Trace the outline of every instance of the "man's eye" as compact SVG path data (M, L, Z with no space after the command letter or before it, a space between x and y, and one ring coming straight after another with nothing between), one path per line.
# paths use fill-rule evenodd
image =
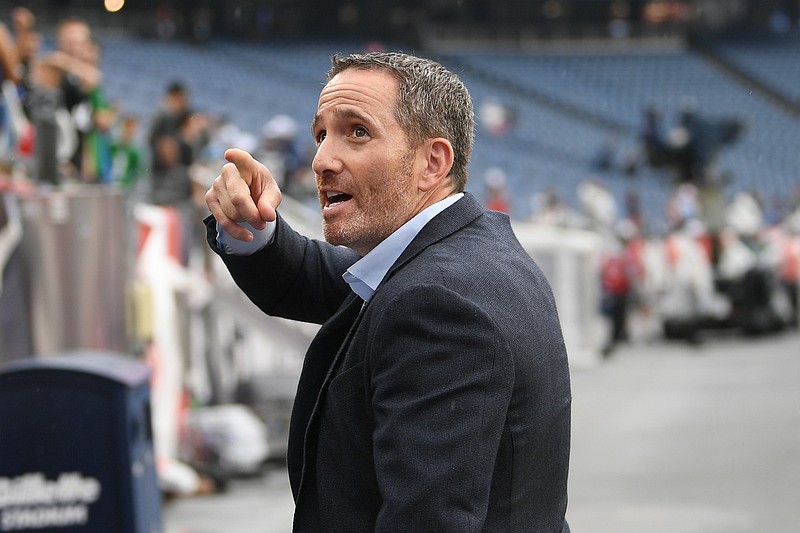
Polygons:
M365 137L369 135L368 131L364 128L360 126L355 127L353 133L355 137Z
M319 144L324 140L326 136L326 132L324 131L319 131L315 136L315 140L317 144Z

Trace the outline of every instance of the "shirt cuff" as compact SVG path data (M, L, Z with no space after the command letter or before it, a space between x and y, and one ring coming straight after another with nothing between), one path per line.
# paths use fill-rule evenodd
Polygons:
M248 242L237 240L226 233L217 222L217 243L221 250L230 255L237 255L241 256L250 255L261 250L272 243L275 231L276 221L267 222L265 228L261 230L257 230L245 221L239 223L240 226L250 231L253 235L253 240Z

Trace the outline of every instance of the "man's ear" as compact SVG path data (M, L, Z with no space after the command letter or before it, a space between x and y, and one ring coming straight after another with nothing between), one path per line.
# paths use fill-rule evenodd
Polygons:
M427 140L421 148L425 159L424 162L425 166L419 181L418 186L421 191L427 192L441 185L448 177L452 168L454 159L454 154L452 146L448 140L443 138L433 138Z

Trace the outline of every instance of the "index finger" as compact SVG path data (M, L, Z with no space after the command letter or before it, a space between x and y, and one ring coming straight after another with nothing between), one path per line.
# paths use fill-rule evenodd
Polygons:
M228 148L224 154L224 158L235 166L242 178L248 186L260 185L262 180L261 174L263 166L248 152L244 150L236 148Z
M232 148L227 150L224 155L227 160L234 165L249 188L250 195L260 215L261 220L246 218L247 221L259 229L263 222L275 221L276 211L281 202L281 194L276 182L267 167L257 160L248 152L240 149ZM250 214L248 205L248 215Z
M251 181L244 170L240 170L232 163L228 163L223 166L219 177L213 187L216 191L216 197L224 214L234 222L246 221L255 228L260 229L264 224L256 205L256 200L253 196L250 186Z

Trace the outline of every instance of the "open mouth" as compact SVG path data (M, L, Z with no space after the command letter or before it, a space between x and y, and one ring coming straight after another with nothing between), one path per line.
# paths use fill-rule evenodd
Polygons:
M326 203L324 207L325 209L332 208L349 200L352 199L352 196L348 194L336 191L330 191L325 193Z

